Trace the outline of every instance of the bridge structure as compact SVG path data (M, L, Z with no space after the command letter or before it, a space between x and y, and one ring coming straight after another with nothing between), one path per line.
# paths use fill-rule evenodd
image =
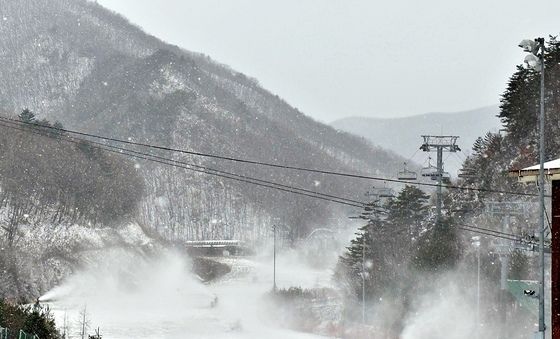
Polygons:
M242 240L219 240L196 240L184 241L183 244L189 254L193 256L218 256L241 255L250 255L254 253Z

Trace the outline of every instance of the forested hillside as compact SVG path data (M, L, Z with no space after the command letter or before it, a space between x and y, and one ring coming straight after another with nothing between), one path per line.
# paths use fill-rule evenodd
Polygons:
M6 0L1 7L3 20L0 24L0 48L3 52L0 67L0 102L3 109L15 115L28 106L40 119L59 120L68 128L141 142L233 157L322 169L391 175L396 172L402 162L401 158L374 146L364 140L314 121L259 85L257 81L201 55L166 44L147 34L117 15L92 2L81 0ZM342 213L347 214L346 208L300 196L175 168L151 164L140 160L135 162L145 182L146 193L141 203L138 221L171 239L240 238L253 241L269 236L271 219L282 216L282 222L297 230L291 234L303 236L310 228ZM160 152L162 156L285 184L361 200L366 189L364 183L317 175Z
M23 123L16 126L2 123L3 130L0 136L0 219L2 231L0 239L0 268L3 273L0 285L0 297L7 297L37 295L41 285L49 285L49 279L59 279L58 273L72 268L64 264L79 262L80 238L69 229L71 225L82 224L85 229L122 224L134 218L145 192L143 181L133 163L115 154L103 152L58 130L51 129L51 123L46 120L38 121L30 110L24 110L17 119ZM29 263L40 259L42 266L33 268ZM57 128L64 127L59 123L54 123ZM96 247L91 242L88 247Z

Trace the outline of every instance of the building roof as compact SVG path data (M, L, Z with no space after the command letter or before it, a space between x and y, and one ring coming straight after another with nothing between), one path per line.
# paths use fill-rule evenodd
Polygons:
M555 160L549 161L544 163L544 168L545 170L560 169L560 158ZM538 171L540 167L540 163L536 165L532 166L522 169L522 171L535 170L537 170Z
M518 170L510 170L508 174L512 177L518 177L519 182L535 182L537 179L539 174L540 164L528 167ZM560 180L560 159L556 159L544 163L545 178L549 180Z

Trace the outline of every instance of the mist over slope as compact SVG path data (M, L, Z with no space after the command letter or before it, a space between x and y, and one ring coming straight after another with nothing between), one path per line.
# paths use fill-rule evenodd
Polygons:
M458 143L462 150L469 154L475 139L489 131L497 132L501 125L497 115L499 111L498 105L484 107L467 111L451 113L428 113L400 118L378 118L356 117L345 118L334 121L330 125L339 130L348 132L361 136L386 149L408 158L418 149L422 141L420 136L424 134L439 135L456 135L460 136ZM461 161L449 162L447 170L456 171L460 166Z
M27 106L41 118L59 120L68 128L131 140L234 157L329 170L364 172L386 175L394 174L403 159L359 138L314 121L273 94L260 87L257 81L201 55L169 45L145 33L128 21L93 2L82 0L8 0L2 2L0 26L0 109L14 115ZM281 216L283 222L291 226L293 236L303 235L316 224L323 223L338 212L348 210L325 202L188 171L136 161L146 181L147 194L138 216L139 222L154 228L161 234L174 239L239 238L254 240L267 236L272 218ZM364 182L211 160L206 158L163 153L164 156L273 181L351 198L363 198Z

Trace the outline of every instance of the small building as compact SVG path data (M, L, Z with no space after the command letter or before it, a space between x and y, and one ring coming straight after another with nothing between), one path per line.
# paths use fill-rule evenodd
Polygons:
M510 176L517 177L520 182L533 183L537 183L539 173L540 165L538 164L533 166L524 168L520 170L510 170ZM560 180L560 159L557 159L544 163L545 180L550 182Z
M544 163L544 171L545 181L550 182L552 187L551 192L552 201L551 214L551 270L551 320L552 338L560 338L560 256L559 258L560 250L560 159L557 159ZM532 183L537 183L539 175L540 164L518 170L512 170L508 173L513 177L517 177L519 182Z

